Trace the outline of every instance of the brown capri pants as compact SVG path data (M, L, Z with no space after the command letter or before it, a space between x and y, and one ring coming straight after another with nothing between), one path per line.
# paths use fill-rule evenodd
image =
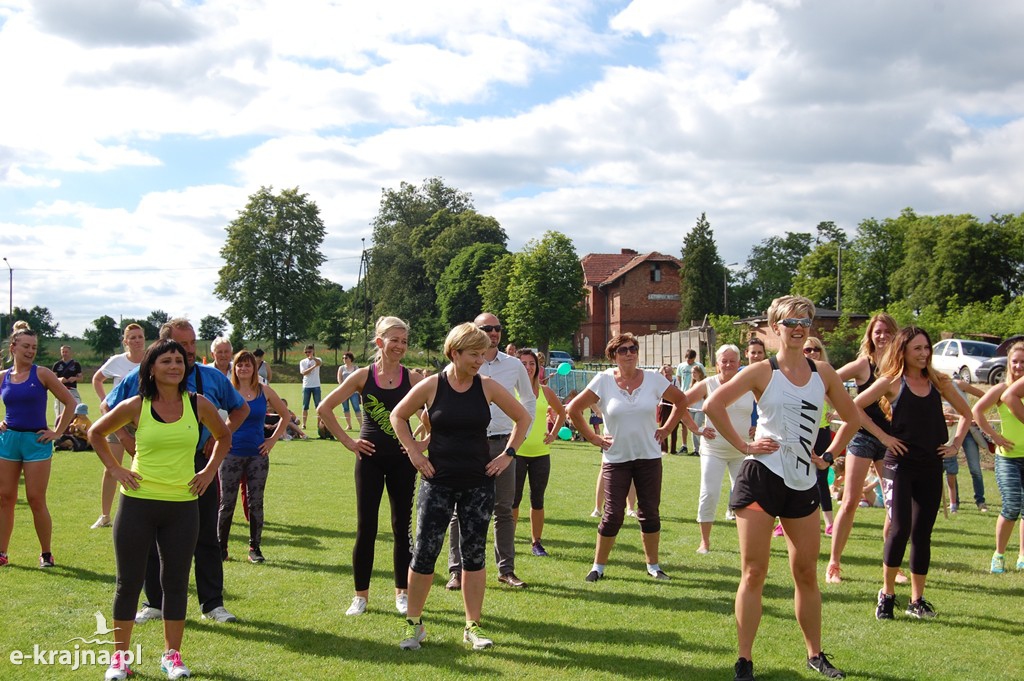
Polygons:
M631 483L635 484L637 496L637 515L643 534L660 532L660 503L662 483L662 459L640 459L622 463L602 463L602 479L605 495L604 507L601 521L598 527L599 536L615 537L624 522L627 495Z

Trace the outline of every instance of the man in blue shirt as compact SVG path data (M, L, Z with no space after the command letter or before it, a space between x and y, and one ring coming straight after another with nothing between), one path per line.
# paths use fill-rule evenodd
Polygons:
M197 593L204 618L220 622L234 622L237 618L224 607L223 594L223 561L218 535L219 484L211 485L198 499L200 516L199 535L195 551L195 570ZM186 352L188 378L187 389L203 395L218 408L228 412L227 424L233 433L240 426L249 413L249 406L227 378L215 368L195 363L196 334L188 319L179 318L168 321L160 329L160 339L171 339L181 344ZM136 623L162 618L163 595L159 577L159 560L154 544L150 552L145 584L146 598L143 609L136 616ZM108 394L104 407L111 409L121 402L138 394L138 367L127 374L118 386ZM204 468L213 446L209 431L202 429L195 455L195 467L196 473ZM117 434L126 450L134 456L135 438L122 429Z

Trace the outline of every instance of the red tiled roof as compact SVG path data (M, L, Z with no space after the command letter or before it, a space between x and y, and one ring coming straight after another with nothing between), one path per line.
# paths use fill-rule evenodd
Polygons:
M645 262L670 262L678 266L682 264L677 258L656 252L644 254L588 254L581 259L586 284L592 286L611 283L632 269Z

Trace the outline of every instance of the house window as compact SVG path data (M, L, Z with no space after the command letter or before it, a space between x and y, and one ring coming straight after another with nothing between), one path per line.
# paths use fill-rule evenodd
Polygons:
M655 282L660 282L662 277L660 263L651 263L650 281Z

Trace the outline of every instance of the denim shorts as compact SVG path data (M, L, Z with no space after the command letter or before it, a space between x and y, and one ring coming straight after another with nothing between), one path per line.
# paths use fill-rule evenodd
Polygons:
M947 475L957 475L959 471L958 455L947 457L943 457L942 462L944 470Z
M1006 457L998 455L995 458L995 476L1002 499L1001 516L1009 521L1015 521L1022 516L1022 499L1024 499L1024 457Z
M847 446L847 452L855 457L878 461L885 457L886 448L879 440L869 433L862 430L856 433Z
M15 431L8 429L0 434L0 459L17 462L33 462L49 460L53 454L53 446L51 442L38 442L39 433L32 431Z

